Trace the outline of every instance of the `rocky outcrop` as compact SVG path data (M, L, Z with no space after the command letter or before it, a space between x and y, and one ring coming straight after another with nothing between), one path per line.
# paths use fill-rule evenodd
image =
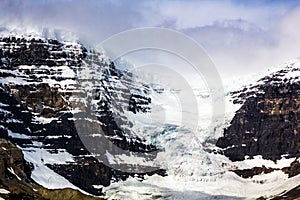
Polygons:
M298 186L292 189L293 190L282 192L284 193L272 198L268 198L268 199L277 200L299 200L300 198L300 194L299 192L300 186ZM266 198L261 198L262 200Z
M44 154L61 155L68 155L69 160L62 156L58 163L52 163L40 153L37 159L78 187L92 194L98 195L102 193L100 189L92 185L100 185L107 186L113 181L124 179L135 174L119 171L104 165L101 161L93 157L83 144L76 129L76 120L83 120L86 125L85 130L94 130L93 134L85 135L92 141L99 136L104 137L120 148L134 152L151 152L157 150L156 147L140 138L131 130L132 124L123 112L142 113L149 112L151 100L148 95L149 87L141 83L132 81L132 74L116 69L113 62L103 55L93 50L88 51L80 44L27 36L7 36L0 38L0 137L6 139L19 146L27 154L34 154L34 152L44 152ZM91 124L91 118L84 113L91 113L101 126L96 128ZM164 170L157 170L153 172L164 175Z
M3 139L0 139L0 179L7 179L5 178L14 179L14 178L21 179L27 181L29 181L28 177L30 177L30 172L31 174L30 168L24 159L22 151L16 147L12 144Z
M261 155L265 159L270 159L275 161L283 156L290 157L296 157L300 155L300 125L300 98L299 94L300 90L300 84L297 76L291 76L298 73L299 68L294 66L294 64L290 64L283 69L276 72L269 76L264 77L255 84L233 93L234 102L243 104L237 112L231 122L230 126L224 130L224 136L217 141L217 146L222 148L225 155L229 157L232 161L237 161L244 160L246 155L252 157L256 155Z
M299 174L300 174L300 164L297 158L296 160L291 163L290 166L279 169L277 168L272 168L270 167L268 168L263 165L262 167L254 167L250 169L239 169L231 170L238 175L243 178L251 178L256 175L265 174L267 174L277 170L280 170L287 174L289 178L293 177Z
M289 178L292 177L296 176L296 175L300 174L300 164L298 160L296 160L292 162L289 167L286 167L281 170L284 171L287 175L288 173Z
M250 169L241 169L243 170L236 169L238 170L234 170L232 171L241 177L244 178L251 178L256 175L259 175L263 173L265 174L273 172L274 170L278 170L279 169L267 168L264 166L260 167L254 167Z
M25 161L22 151L18 148L4 139L0 139L0 188L7 191L4 193L0 193L0 197L7 199L47 200L62 199L60 200L69 199L74 199L72 200L81 199L100 199L102 198L89 196L81 193L80 191L68 188L69 189L50 190L38 185L30 178L32 167L29 163Z

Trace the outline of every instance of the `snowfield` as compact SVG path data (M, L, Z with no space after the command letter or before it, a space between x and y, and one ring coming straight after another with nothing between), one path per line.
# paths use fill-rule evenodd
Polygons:
M173 113L174 117L165 124L151 129L145 128L144 123L137 123L143 118L135 119L137 128L136 129L150 135L151 141L159 147L163 149L154 161L155 164L167 170L168 176L164 177L156 175L147 177L142 181L138 178L131 178L125 181L114 183L104 189L107 198L111 199L199 199L255 199L261 197L271 197L280 194L293 188L299 185L300 175L290 178L280 170L276 170L271 173L267 174L256 175L251 178L242 178L230 171L236 169L249 169L255 167L269 167L281 169L290 165L296 158L285 159L284 157L275 163L273 161L262 159L261 156L256 156L252 159L247 158L243 161L237 162L232 162L225 156L207 151L207 149L219 149L209 142L212 139L216 139L222 135L222 129L228 126L236 111L242 106L238 104L233 104L228 92L237 90L243 86L260 83L255 81L271 73L273 73L287 66L298 66L300 62L296 59L285 64L271 69L259 74L256 74L241 78L238 77L231 80L225 81L225 99L226 105L225 121L214 121L215 132L209 132L207 124L210 124L211 99L205 95L197 95L199 114L199 126L197 130L191 131L188 126L180 127L181 122L176 111L182 109L173 104L168 104L176 99L166 91L161 94L155 94L153 103L159 103L166 113ZM293 77L297 77L298 73L293 74L289 73L285 76ZM198 88L193 91L197 94L205 89Z

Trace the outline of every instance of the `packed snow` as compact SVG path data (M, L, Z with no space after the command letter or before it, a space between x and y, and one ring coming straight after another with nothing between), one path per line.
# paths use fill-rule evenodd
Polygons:
M72 161L72 158L66 153L56 155L54 154L47 153L47 151L38 148L32 149L33 148L27 149L26 148L21 150L23 150L25 160L32 163L34 165L34 169L32 172L31 177L34 181L48 189L72 188L79 190L79 188L70 183L70 182L63 177L53 171L46 166L45 167L45 163L61 163L67 161Z

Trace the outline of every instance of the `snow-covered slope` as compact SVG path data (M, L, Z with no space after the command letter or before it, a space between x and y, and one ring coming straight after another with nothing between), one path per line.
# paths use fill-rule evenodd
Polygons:
M49 188L78 187L90 193L99 195L103 190L108 199L208 199L215 198L224 199L255 198L277 194L297 186L300 180L299 175L291 178L280 169L290 166L295 158L281 158L275 163L257 155L242 161L234 162L221 153L225 150L215 146L215 142L223 133L223 128L231 126L230 122L245 101L249 98L263 92L266 85L279 85L288 82L292 84L298 82L299 61L295 60L275 70L274 73L265 77L269 72L260 76L264 77L257 82L253 76L248 79L250 85L230 95L239 81L225 87L226 109L225 121L215 121L213 131L208 128L211 118L211 100L209 92L206 88L193 88L197 104L199 125L197 129L182 123L181 114L188 111L183 109L177 99L178 93L183 92L181 88L163 87L156 82L146 82L143 78L130 73L131 65L126 61L112 62L102 53L92 50L88 51L84 46L75 42L62 42L37 37L14 34L2 36L0 42L0 77L0 129L2 136L16 144L23 150L26 160L34 165L32 177L37 183ZM270 173L255 175L251 178L242 178L233 171L263 166L277 169ZM148 167L149 173L139 173L129 172L124 169L136 169L139 165ZM107 138L112 143L98 145L99 138ZM121 164L124 172L115 169ZM163 176L165 171L157 168L165 169L168 176ZM151 157L151 152L155 152L155 157ZM98 157L97 152L103 154ZM86 141L90 142L88 147ZM118 152L118 148L123 150Z
M228 91L232 93L232 97L237 103L241 104L247 98L251 96L255 97L257 93L264 93L263 88L269 85L276 86L289 83L291 84L299 82L300 72L300 57L289 61L283 64L269 68L268 69L258 73L236 78L231 81L227 81L228 88L232 88Z
M152 152L156 147L129 128L133 125L127 118L124 112L139 113L147 113L150 109L149 105L151 100L148 96L149 88L137 80L135 81L130 73L116 69L113 63L104 55L93 50L88 52L81 44L70 42L65 42L33 36L27 36L15 34L2 35L0 40L1 110L1 130L2 136L16 144L24 151L25 159L34 164L33 179L48 188L67 187L74 185L94 194L101 194L101 187L94 187L94 185L109 185L111 181L125 178L132 174L116 170L108 166L109 154L103 154L100 158L90 155L98 152L93 152L91 147L101 147L101 143L94 143L97 139L104 136L109 143L121 149L125 152L129 150L133 152ZM134 163L123 161L129 169ZM111 151L111 146L102 146L104 150ZM83 138L87 138L90 143L85 144ZM99 175L99 170L105 171ZM80 167L83 171L77 172ZM81 125L87 126L82 129Z
M169 124L159 133L152 135L153 142L164 148L164 151L159 153L156 161L167 170L168 176L166 177L152 176L141 182L136 178L132 178L120 183L115 183L105 189L107 198L127 199L153 199L157 198L168 199L209 199L213 198L222 199L255 199L263 196L268 197L274 196L291 189L295 187L299 184L300 176L290 177L279 169L289 167L295 158L287 158L283 157L275 162L270 160L264 159L259 155L252 158L248 157L243 161L233 162L220 153L220 149L209 143L205 129L201 129L196 132L174 125ZM247 98L254 97L259 93L263 93L266 85L283 85L287 83L298 83L299 60L297 59L282 65L275 67L263 72L229 82L225 85L226 97L226 120L228 124L219 124L220 127L230 126L229 122L233 118L236 111L241 108L242 104ZM272 173L254 175L252 178L242 178L232 171L239 169L249 169L263 167L275 169ZM213 133L211 137L216 137L220 133ZM245 91L249 92L249 96L242 95ZM209 100L206 100L206 105L209 105Z

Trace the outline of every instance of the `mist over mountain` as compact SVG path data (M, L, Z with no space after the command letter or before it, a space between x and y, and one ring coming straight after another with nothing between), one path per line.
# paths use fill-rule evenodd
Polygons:
M299 2L291 1L260 1L242 2L233 0L227 1L93 1L86 2L75 0L36 1L2 0L0 7L0 199L195 199L300 199L300 136L300 113ZM157 40L152 41L144 35L139 34L115 40L131 32L137 31L156 30ZM183 37L173 41L163 31L172 32ZM202 61L203 66L194 66L191 57ZM137 44L145 45L138 49L133 48ZM173 46L179 52L171 52ZM197 51L197 47L203 51L203 55ZM110 50L116 50L116 56Z
M15 159L24 164L3 164L3 168L9 171L2 179L5 194L35 196L41 195L40 190L36 184L48 189L72 188L82 192L108 198L113 196L118 199L123 197L135 199L130 193L134 191L140 191L139 198L153 198L157 195L164 197L171 196L176 199L188 195L191 199L206 198L216 198L229 199L249 197L253 198L274 196L298 186L297 182L299 173L298 166L298 108L299 60L294 60L271 71L248 78L250 85L226 95L226 105L233 109L226 111L226 121L213 124L220 133L207 134L209 130L200 127L198 135L187 127L177 125L175 117L172 123L164 124L147 122L147 116L155 112L155 105L168 106L173 99L169 92L175 88L157 87L155 83L147 84L130 74L127 61L117 62L118 67L104 54L91 49L87 50L81 43L54 40L35 35L28 36L10 33L1 35L1 138L17 146L24 157L10 154ZM14 179L26 182L26 187L33 188L34 193L14 189ZM156 156L146 162L140 161L135 153L150 153L158 150ZM203 104L209 104L210 99L209 94L196 97ZM115 154L115 147L131 151L130 156L122 153ZM205 112L201 114L200 120L210 120ZM102 137L106 138L112 143L103 143ZM148 173L139 171L148 166ZM247 193L239 192L247 187ZM93 112L87 115L87 111L92 108ZM3 146L3 150L7 152L7 146ZM185 188L187 183L192 190ZM174 183L164 187L170 181ZM257 77L263 77L256 82ZM179 189L185 192L180 194Z

